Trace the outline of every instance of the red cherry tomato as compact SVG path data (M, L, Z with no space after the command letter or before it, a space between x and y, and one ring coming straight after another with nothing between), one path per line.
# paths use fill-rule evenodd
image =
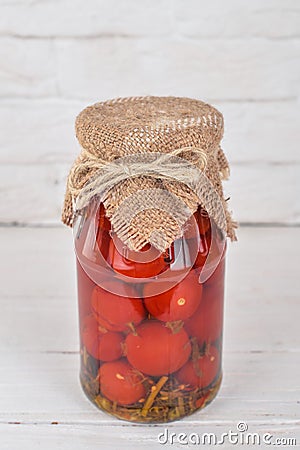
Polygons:
M110 242L108 257L108 262L115 271L130 277L141 278L148 278L157 275L167 268L167 263L164 258L163 253L154 259L147 260L146 256L143 263L143 253L148 252L157 252L153 249L152 251L150 245L145 245L139 253L130 250L122 244L120 240L116 238L116 242L118 243L117 247L112 239Z
M125 360L121 360L117 361L104 363L99 370L99 375L100 389L103 395L113 402L116 402L121 405L130 405L145 397L146 391L142 383L142 376L135 371Z
M124 340L123 336L119 333L109 331L103 335L100 341L99 346L99 359L103 361L112 361L120 358L123 352L122 348L122 344Z
M220 358L218 350L213 346L211 346L206 354L205 354L194 361L190 360L176 373L176 377L179 382L183 384L187 384L191 387L205 388L209 386L216 378L218 374L220 367Z
M96 320L93 316L94 315L89 315L84 318L81 329L81 336L82 342L88 352L89 353L96 358L98 357L93 355L97 355L98 339L99 326L97 321Z
M111 226L109 219L105 216L105 210L103 204L101 203L98 210L96 219L97 223L96 236L96 244L98 248L97 250L100 252L105 261L107 261L109 249L111 238L110 234ZM98 262L101 264L100 258ZM96 256L97 259L97 253Z
M95 358L99 360L106 361L112 361L118 359L122 356L122 344L124 340L122 334L109 331L107 332L103 331L100 327L94 316L90 315L84 318L81 334L83 343L86 348L87 352Z
M194 212L194 216L197 222L198 226L199 233L203 236L209 231L210 231L210 227L211 225L209 216L205 209L200 206L199 207L195 213Z
M124 296L120 296L107 291L98 286L95 287L92 294L91 301L92 310L96 318L101 325L108 330L115 331L123 331L128 330L130 324L137 325L145 318L146 312L141 299L139 298L132 298L135 294L135 290L133 286L123 283L124 292ZM106 288L110 290L114 291L114 285L117 281L106 281Z
M196 213L197 214L197 218L196 219L198 223L199 227L199 231L201 235L203 235L207 233L210 230L211 226L211 222L209 216L207 212L204 208L199 207Z
M210 250L211 242L211 235L210 230L206 235L202 236L202 234L200 237L198 249L198 253L194 264L194 268L201 269L204 265L207 259ZM195 240L190 240L190 245L195 245Z
M76 264L77 262L77 283L78 291L79 311L80 317L86 316L91 312L90 301L91 295L95 286L95 284L88 276L85 271L82 267L78 259L77 258Z
M184 365L191 353L191 346L187 334L183 328L174 334L164 323L153 320L142 323L136 330L137 335L131 334L127 335L125 343L127 357L129 362L137 369L146 374L156 376L164 375L174 372Z
M209 264L209 268L218 264L221 258L221 254L223 257L225 253L226 244L222 233L218 228L216 224L212 221L207 229L205 234L200 233L200 236L197 244L196 236L193 236L191 232L188 236L188 245L192 247L198 245L198 253L196 259L193 267L201 271L203 267L206 262ZM210 223L210 219L205 219L208 220Z
M98 210L98 218L97 216L98 222L98 228L99 230L103 230L110 231L111 229L111 225L110 221L107 217L105 213L105 209L103 204L101 203Z
M217 266L216 267L211 276L206 280L205 285L209 286L208 285L212 286L217 284L223 286L225 274L225 256L226 248L225 246L221 259L216 259ZM219 257L219 253L217 256Z
M223 286L214 285L208 287L205 283L203 290L201 303L195 314L186 321L184 326L190 337L195 337L201 346L204 342L211 343L218 339L222 335L223 319L223 301L224 293Z
M103 259L106 261L108 260L109 248L111 240L111 238L108 232L104 230L100 230L97 234L96 241L96 245L95 252L96 260L95 262L101 265L103 265ZM102 258L101 260L100 258L100 254L101 254Z
M173 288L169 289L169 290L158 295L152 295L157 286L150 282L144 286L144 302L147 309L151 315L160 320L167 322L169 321L184 320L193 315L200 303L202 294L202 285L198 283L198 277L192 270L188 275ZM162 288L167 287L167 282L162 282Z
M109 321L105 319L94 311L94 314L98 323L100 327L106 331L110 330L111 331L118 332L122 332L127 330L128 329L129 329L126 324L125 326L124 324L120 325L114 324Z
M190 219L186 222L185 227L184 227L186 231L185 231L184 235L186 239L196 238L196 233L198 232L203 236L210 230L211 226L210 218L209 218L208 214L200 205L197 210ZM197 228L196 229L194 225L193 227L194 220L195 220L197 224Z
M199 245L197 258L194 264L194 268L201 272L203 268L204 264L206 264L206 271L209 271L210 278L206 281L210 280L214 283L214 280L220 276L222 271L224 276L224 260L226 249L226 243L221 241L216 238L212 243L210 231L203 239L201 238ZM223 261L223 269L222 266L222 259ZM190 244L193 245L192 240ZM217 272L219 268L220 272ZM214 273L216 275L213 277Z

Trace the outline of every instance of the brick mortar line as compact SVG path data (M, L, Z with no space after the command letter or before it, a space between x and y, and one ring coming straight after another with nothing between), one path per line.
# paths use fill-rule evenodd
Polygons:
M170 33L146 34L138 34L134 35L126 33L99 33L83 35L69 35L51 34L47 35L21 34L10 32L0 32L0 38L7 38L25 40L86 40L109 39L137 39L135 40L143 39L148 40L148 39L161 41L162 40L173 40L174 42L182 40L189 42L195 42L203 40L209 41L213 40L226 41L247 41L254 40L279 41L290 41L294 40L296 41L300 40L300 35L282 36L249 35L226 36L218 35L210 36L212 35L194 36L171 31Z

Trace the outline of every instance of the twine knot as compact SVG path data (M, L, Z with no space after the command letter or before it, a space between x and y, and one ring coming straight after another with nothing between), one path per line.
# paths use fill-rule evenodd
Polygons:
M75 207L75 212L85 207L97 194L102 202L106 193L116 185L126 179L141 176L148 176L165 180L177 180L187 185L194 190L199 182L199 178L206 167L207 163L207 155L202 149L194 147L184 147L173 150L169 153L164 154L152 152L144 153L137 153L116 159L110 162L95 158L95 155L84 149L81 156L81 161L71 170L68 181L68 189L72 196L72 200ZM183 158L178 155L195 155L195 162L191 162L187 159ZM87 176L87 180L82 187L78 187L78 178L84 179ZM93 176L89 176L91 171L94 172Z

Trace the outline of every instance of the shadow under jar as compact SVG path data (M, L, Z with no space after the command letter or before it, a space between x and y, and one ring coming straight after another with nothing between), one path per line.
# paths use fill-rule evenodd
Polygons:
M225 237L200 206L196 212L186 224L183 237L176 240L166 252L160 253L150 245L137 252L129 250L113 233L110 222L106 217L103 205L94 201L75 219L74 234L77 262L78 294L80 327L81 363L80 379L84 392L97 407L119 418L134 422L155 423L169 422L187 416L207 405L217 394L222 379L222 338L225 260L226 244Z

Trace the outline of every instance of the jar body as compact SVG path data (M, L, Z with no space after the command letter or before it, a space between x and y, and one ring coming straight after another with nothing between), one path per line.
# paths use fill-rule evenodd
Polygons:
M222 379L222 341L225 259L226 244L224 236L202 211L200 207L193 217L193 227L187 227L183 237L174 242L168 250L161 254L146 246L139 252L133 252L126 248L112 232L109 220L105 217L104 209L101 204L85 213L84 224L76 232L76 239L84 243L77 246L77 267L81 360L80 380L84 391L90 400L99 408L119 418L134 422L155 423L169 422L186 416L208 404L217 394Z

